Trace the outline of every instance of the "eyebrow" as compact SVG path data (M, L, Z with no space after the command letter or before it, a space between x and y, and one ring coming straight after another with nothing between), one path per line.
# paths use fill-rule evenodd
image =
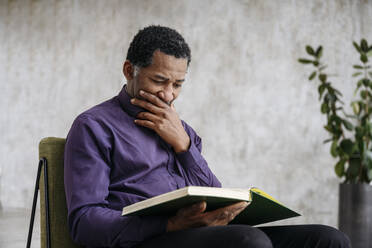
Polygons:
M164 77L160 75L154 75L154 77L163 81L167 81L170 79L165 77ZM183 82L186 80L184 79L180 79L176 80L176 82Z

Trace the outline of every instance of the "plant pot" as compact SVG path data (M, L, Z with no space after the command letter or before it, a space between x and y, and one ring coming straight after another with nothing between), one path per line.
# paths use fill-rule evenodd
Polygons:
M368 248L372 247L372 185L366 184L340 184L339 191L339 213L338 218L340 230L349 236L353 248Z

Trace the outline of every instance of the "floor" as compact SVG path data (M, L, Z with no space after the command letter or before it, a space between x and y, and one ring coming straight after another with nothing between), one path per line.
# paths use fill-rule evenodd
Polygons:
M30 221L31 214L31 210L21 209L2 209L0 212L0 248L22 248L26 247L27 242L27 238ZM33 231L31 247L40 247L40 219L39 210L37 210L35 216L34 231Z

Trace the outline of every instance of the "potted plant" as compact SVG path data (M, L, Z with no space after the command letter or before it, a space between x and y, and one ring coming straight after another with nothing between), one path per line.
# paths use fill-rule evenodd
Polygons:
M361 248L372 247L372 131L372 70L369 61L369 57L372 57L372 46L369 46L366 40L362 38L361 43L353 42L354 47L358 53L360 59L360 63L352 66L356 70L353 75L356 79L356 88L354 94L355 98L351 103L352 113L347 113L343 107L342 96L341 92L334 87L330 81L328 75L325 71L327 67L321 60L323 52L322 45L315 49L308 45L306 47L306 51L310 58L300 58L298 61L303 64L312 65L314 69L309 76L310 81L317 79L321 113L326 116L326 123L324 126L330 137L323 142L330 143L330 153L336 160L334 167L335 172L338 177L344 179L339 188L339 229L347 234L350 238L354 248Z

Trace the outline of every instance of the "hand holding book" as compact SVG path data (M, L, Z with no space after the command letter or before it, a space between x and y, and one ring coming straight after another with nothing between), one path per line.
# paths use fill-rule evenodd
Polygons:
M211 211L205 212L208 204L204 201L192 205L182 208L177 211L176 215L169 218L167 226L167 232L181 230L195 227L206 226L215 226L226 225L230 222L241 212L248 206L248 202L240 202L224 207Z
M160 195L123 207L122 216L128 216L132 215L143 216L168 216L168 221L167 230L171 231L185 229L191 227L210 225L243 224L256 225L293 217L299 216L300 214L290 209L265 192L257 188L241 189L218 188L212 187L189 186Z

